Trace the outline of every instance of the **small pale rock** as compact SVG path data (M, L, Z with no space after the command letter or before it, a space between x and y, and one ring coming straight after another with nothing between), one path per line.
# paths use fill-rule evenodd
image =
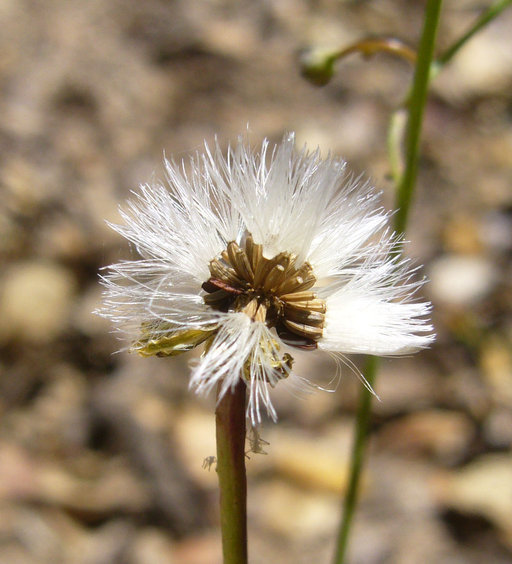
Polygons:
M95 281L83 292L77 298L71 316L71 322L76 328L86 335L91 336L105 335L111 332L112 326L110 321L94 313L94 311L100 308L102 304L102 287ZM111 348L119 347L119 342Z
M455 460L463 455L474 433L474 429L470 420L464 415L460 413L437 410L429 410L411 414L402 418L387 424L379 435L379 439L383 441L385 447L400 451L433 454L449 461Z
M194 406L183 411L175 420L173 424L173 432L179 446L180 451L190 473L196 480L204 486L213 488L217 486L217 475L215 471L215 463L209 468L203 467L203 463L207 458L216 456L215 427L215 418L213 412L199 409Z
M0 445L0 499L5 502L5 500L12 499L25 498L34 495L37 489L33 462L24 450L18 446L3 441Z
M15 211L18 214L25 216L32 216L39 210L42 205L50 200L54 196L57 191L56 186L48 180L48 171L39 168L29 161L24 159L14 158L6 162L0 175L0 182L2 183L3 195L2 193L3 204Z
M40 229L35 244L38 255L50 259L76 260L87 252L89 243L88 239L90 235L82 225L73 218L66 217L54 220L43 225Z
M137 423L146 431L150 433L158 433L163 432L172 426L171 407L165 400L155 395L149 394L143 394L133 406L133 416Z
M445 473L437 477L434 484L438 499L444 505L465 513L481 515L494 523L503 533L504 539L512 548L512 456L508 454L483 456L463 469Z
M220 536L220 530L201 535L189 536L176 543L174 556L177 563L182 564L222 564L222 550Z
M440 379L435 373L424 366L420 366L415 358L389 359L381 359L379 371L380 376L378 382L376 391L381 401L374 401L372 409L378 415L387 417L398 412L409 412L430 404L435 401L440 392Z
M493 288L497 280L497 274L493 265L483 257L456 255L445 255L434 262L429 269L428 276L430 280L428 287L434 301L438 301L461 307L474 304L486 296Z
M492 447L497 448L512 448L512 412L510 409L502 408L494 408L484 423L483 429L485 438Z
M345 436L340 425L338 438L326 435L309 437L290 432L278 439L271 435L267 438L271 444L269 452L269 461L273 466L278 474L300 486L339 494L346 489L347 481L347 463L350 447L345 440ZM367 480L363 479L363 489Z
M82 549L80 555L79 553L72 564L98 564L118 562L124 561L126 553L127 553L135 532L132 524L127 521L120 519L114 519L109 521L87 536L86 541L82 543Z
M173 545L165 534L157 529L151 528L147 528L141 530L135 537L128 558L129 564L171 564L176 561L173 556Z
M494 251L503 252L512 250L512 215L501 211L494 211L485 216L480 229L480 237L487 247ZM512 147L509 152L512 153Z
M448 252L459 253L473 253L482 251L482 243L480 239L480 232L479 227L474 218L468 215L460 214L448 221L444 229L443 237L444 247Z
M273 532L284 535L289 538L313 538L319 535L326 535L332 531L339 518L339 500L334 496L328 494L320 495L316 492L309 491L275 480L253 489L253 499L266 499L265 503L255 503L253 508L249 499L249 513Z
M138 512L146 510L149 503L149 495L145 486L128 471L125 467L115 463L106 465L103 469L103 473L94 480L83 480L59 468L49 465L42 466L39 462L37 473L38 489L36 496L45 502L60 505L75 511L92 515L108 515L119 511Z
M66 329L68 317L75 288L75 281L71 273L66 268L50 263L35 261L15 264L6 273L0 291L0 340L12 338L36 343L49 342Z
M503 339L493 337L486 340L481 347L480 365L485 379L491 390L492 394L496 401L512 406L512 353L510 349L510 343Z
M119 512L139 512L147 509L149 502L148 492L144 484L130 472L122 460L99 461L99 467L94 475L89 475L85 478L65 469L46 458L29 456L24 450L12 445L4 444L0 446L0 499L28 500L53 506L61 506L71 510L90 515L103 516Z

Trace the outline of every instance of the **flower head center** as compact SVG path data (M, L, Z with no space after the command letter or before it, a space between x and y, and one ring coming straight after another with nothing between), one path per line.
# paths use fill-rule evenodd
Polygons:
M204 302L214 309L222 311L240 311L246 313L252 320L263 322L269 327L275 327L278 334L285 343L305 349L313 349L317 347L317 341L322 337L326 308L325 301L318 298L316 293L311 290L317 282L311 265L307 262L298 265L296 255L289 252L282 252L269 259L263 256L263 246L254 242L252 236L247 234L242 246L233 241L229 243L224 251L209 263L210 277L201 287L208 293L204 296Z

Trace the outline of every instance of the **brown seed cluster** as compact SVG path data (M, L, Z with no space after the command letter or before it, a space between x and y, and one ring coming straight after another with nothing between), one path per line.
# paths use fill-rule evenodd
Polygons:
M318 298L316 293L311 290L316 282L312 267L307 261L297 266L295 254L288 252L282 252L269 259L263 256L262 245L254 243L252 236L248 233L242 247L232 240L221 254L210 262L209 267L211 276L202 286L207 293L204 297L205 303L215 309L222 311L243 311L254 320L264 322L270 327L275 327L280 339L290 345L305 349L316 349L318 339L322 337L326 308L325 301Z

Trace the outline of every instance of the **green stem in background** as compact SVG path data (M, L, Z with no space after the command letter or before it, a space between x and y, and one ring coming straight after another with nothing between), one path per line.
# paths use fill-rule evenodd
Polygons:
M394 111L390 119L387 136L388 158L391 172L391 176L395 185L398 186L404 170L404 165L402 151L402 141L407 121L407 111L403 108L399 108L398 110Z
M481 15L469 30L464 34L451 46L440 55L434 63L434 72L435 74L447 63L451 60L460 49L464 46L467 41L481 29L498 16L501 12L512 4L512 0L496 0Z
M397 212L394 218L394 229L399 234L405 232L410 207L416 183L419 152L419 142L428 89L431 67L442 0L429 0L426 7L423 33L419 44L418 57L411 94L408 104L408 118L405 142L405 169L397 188L396 201Z
M334 75L334 66L336 62L351 54L360 52L366 58L380 52L384 52L396 55L413 64L416 62L417 54L413 49L399 39L392 37L373 38L369 36L341 49L323 48L305 49L300 57L301 74L312 83L318 86L324 86L330 82ZM440 71L477 32L498 16L508 7L512 6L512 0L495 0L480 16L470 28L435 60L431 63L430 74L430 79L434 78Z
M357 409L356 428L352 450L350 474L348 486L343 505L343 518L338 536L335 558L334 563L339 564L345 562L345 556L348 545L348 540L351 527L358 500L359 487L366 449L371 410L372 394L370 390L363 386L360 390L359 400ZM364 370L365 377L369 385L373 388L376 378L378 366L378 358L373 356L368 356Z
M405 169L397 189L396 204L399 209L395 216L394 226L397 233L404 233L417 177L419 141L427 94L431 67L442 0L428 0L425 11L424 25L419 47L411 95L409 100L405 150ZM371 412L372 395L366 388L361 387L359 404L357 410L356 428L353 451L351 459L349 484L344 506L344 511L336 548L335 564L344 564L351 526L356 508L359 486L365 451L368 440L368 429ZM367 361L365 376L371 386L374 387L378 365L377 359L370 357Z
M247 564L248 559L247 544L247 523L246 508L247 490L245 460L246 415L245 417L246 385L241 379L233 390L228 390L217 404L216 412L217 469L220 493L220 515L224 564Z
M433 80L445 66L474 35L500 14L504 10L512 5L512 0L497 0L486 10L481 15L470 28L435 60L431 63L429 81ZM400 185L403 172L403 167L401 155L402 148L403 132L402 119L404 111L404 107L408 105L411 95L409 93L403 105L393 113L389 124L387 141L389 158L392 176L395 185Z

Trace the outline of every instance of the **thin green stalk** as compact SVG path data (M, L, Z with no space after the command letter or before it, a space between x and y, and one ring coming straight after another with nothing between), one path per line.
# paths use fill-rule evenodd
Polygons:
M504 10L512 5L512 0L497 0L486 10L481 15L470 28L435 60L431 63L429 81L433 80L443 68L476 33L500 14ZM405 99L403 105L396 110L392 115L389 124L387 142L388 150L388 156L393 180L396 186L400 184L404 169L401 156L402 152L403 129L402 119L405 107L407 107L411 96L410 92Z
M219 482L220 496L220 515L224 564L247 564L248 560L247 543L247 523L246 508L247 490L245 460L246 419L245 415L246 387L243 381L240 381L233 391L228 391L218 403L216 410L217 470Z
M448 63L465 44L468 40L491 21L497 17L500 13L512 4L512 0L496 0L481 15L469 30L464 34L451 46L440 55L434 63L435 67L441 67Z
M334 563L339 564L344 562L347 548L349 535L358 500L360 479L363 466L366 449L371 410L372 393L366 387L362 386L360 392L356 420L356 427L354 440L352 449L350 475L346 494L344 499L343 508L343 518L339 532ZM365 377L369 385L373 387L376 378L378 366L378 358L373 356L367 356L366 363L364 371Z
M428 0L425 12L424 25L418 51L418 55L411 95L409 100L405 150L406 154L405 169L397 189L396 204L399 209L395 216L394 226L397 233L404 233L406 226L410 207L417 177L419 141L428 88L430 71L433 58L434 48L442 0ZM351 526L357 502L361 474L368 436L368 430L371 411L372 395L366 388L361 387L359 404L357 409L356 430L350 466L349 486L345 500L343 517L338 538L335 560L335 564L344 564ZM376 358L368 357L365 376L371 386L375 384L378 362Z
M388 131L387 138L388 158L390 166L391 174L395 187L399 184L404 168L403 157L401 147L401 142L405 128L407 118L407 114L404 108L399 108L391 115Z
M408 109L409 114L405 142L405 171L397 188L396 203L398 209L395 215L394 227L397 233L403 233L405 230L417 176L419 149L419 142L428 89L431 67L442 0L429 0L426 7L423 33L419 44L418 57Z

